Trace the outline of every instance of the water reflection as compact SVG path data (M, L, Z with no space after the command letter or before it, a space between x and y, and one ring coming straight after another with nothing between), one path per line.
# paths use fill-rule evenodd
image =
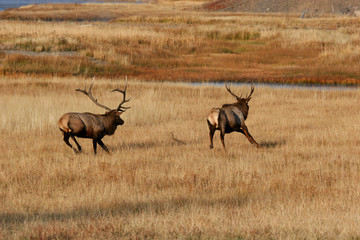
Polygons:
M81 3L98 2L103 3L107 1L99 1L95 0L91 1L77 0L0 0L0 11L2 11L9 8L16 8L32 4L37 4L56 3ZM143 1L139 0L135 0L137 1L132 3L143 3ZM116 3L124 3L127 1L116 1Z

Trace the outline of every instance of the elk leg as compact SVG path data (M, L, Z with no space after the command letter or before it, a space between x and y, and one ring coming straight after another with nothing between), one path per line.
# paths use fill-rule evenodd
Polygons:
M210 149L214 148L213 147L213 138L216 128L216 127L210 124L208 120L209 131L211 132L209 132L210 142Z
M78 147L78 151L81 152L82 152L82 148L81 147L77 141L75 137L76 136L70 135L73 140L77 146Z
M100 140L99 138L98 143L108 154L109 152L109 151L105 144L103 143L101 139Z
M226 150L224 140L224 135L226 134L221 131L220 136L223 147L226 152Z
M93 147L94 153L96 156L97 152L97 140L95 139L93 139Z
M222 115L221 114L222 120L219 125L220 134L220 138L224 149L226 151L225 145L224 138L226 131L226 127L225 123L226 121L224 119L224 115ZM221 120L220 118L219 120Z
M215 131L214 129L210 129L210 134L209 132L210 140L210 149L213 149L213 138Z
M244 124L241 128L244 132L245 136L246 136L250 143L255 144L257 148L259 148L259 144L255 141L249 132L246 126Z
M72 148L75 153L78 154L79 153L77 149L76 151L76 148L75 148L71 145L69 141L70 135L68 133L64 133L64 138L63 139L66 144L67 145L71 148Z

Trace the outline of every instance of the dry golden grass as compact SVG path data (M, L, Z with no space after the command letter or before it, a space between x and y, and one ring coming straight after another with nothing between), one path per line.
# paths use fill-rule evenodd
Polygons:
M206 115L209 109L234 100L223 87L203 86L163 83L145 83L129 78L129 91L131 107L123 116L125 123L113 136L104 139L111 152L110 156L101 150L97 156L93 155L90 140L80 139L85 153L76 156L64 143L56 122L63 113L70 111L89 111L99 113L103 112L83 95L73 91L91 80L80 78L2 78L0 89L1 116L0 127L0 238L7 239L127 239L131 238L174 239L270 239L355 239L360 237L360 168L359 109L360 89L347 90L285 89L257 86L250 104L250 113L247 124L250 131L262 148L256 149L240 134L234 133L226 136L228 153L222 151L218 133L215 137L215 148L210 151ZM97 79L94 94L101 102L112 107L118 104L118 95L107 92L118 84L118 80ZM250 87L232 87L236 93L247 93Z
M193 10L201 2L163 1L157 3L141 4L121 4L47 5L34 6L1 12L0 19L29 19L24 15L37 19L62 21L18 21L0 20L0 49L18 50L17 54L5 52L0 54L1 67L0 72L6 75L18 74L76 76L94 76L113 77L125 75L134 76L147 80L200 81L235 80L282 82L315 83L357 84L359 80L358 68L360 59L360 18L332 16L308 19L299 19L296 15L228 13L212 13ZM57 54L65 51L75 56L61 56ZM34 54L26 57L21 56L21 51ZM87 20L92 22L79 22L77 18ZM61 66L59 70L50 66ZM94 21L103 19L112 21Z

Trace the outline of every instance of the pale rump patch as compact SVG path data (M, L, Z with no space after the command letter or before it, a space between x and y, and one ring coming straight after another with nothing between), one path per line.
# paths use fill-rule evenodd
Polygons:
M208 118L207 119L211 125L215 125L217 129L218 127L218 121L220 110L219 108L213 108L208 115Z
M65 132L66 133L71 132L71 130L68 126L68 119L67 117L63 117L61 118L60 118L58 122L59 128Z

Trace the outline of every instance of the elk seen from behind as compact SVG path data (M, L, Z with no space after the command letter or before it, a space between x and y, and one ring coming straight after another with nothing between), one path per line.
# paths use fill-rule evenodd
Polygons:
M229 86L225 82L225 86L227 90L232 96L236 98L237 102L230 104L225 104L220 108L213 108L210 112L207 117L207 121L209 129L210 143L210 149L214 148L213 147L213 137L216 130L220 130L220 134L221 142L225 151L225 145L224 138L225 134L233 132L239 132L245 135L249 141L257 147L259 147L259 145L254 139L249 132L247 126L245 125L245 121L247 118L249 110L248 102L249 102L254 91L254 85L252 85L250 93L246 97L238 96L231 91Z
M93 148L95 155L97 152L97 143L107 152L110 152L104 143L103 144L102 138L107 135L112 135L116 130L118 125L123 125L124 121L120 117L121 114L131 107L123 107L122 105L131 99L126 99L127 79L123 90L117 88L111 91L114 92L120 92L123 96L122 100L116 109L111 109L108 107L99 103L92 95L92 89L95 79L94 77L88 91L80 89L75 90L81 92L87 96L98 106L106 110L105 114L83 113L72 112L66 113L60 118L58 122L59 128L63 134L63 140L76 154L82 151L82 149L75 137L82 138L88 138L93 140ZM69 143L69 137L73 140L77 146L78 150Z

